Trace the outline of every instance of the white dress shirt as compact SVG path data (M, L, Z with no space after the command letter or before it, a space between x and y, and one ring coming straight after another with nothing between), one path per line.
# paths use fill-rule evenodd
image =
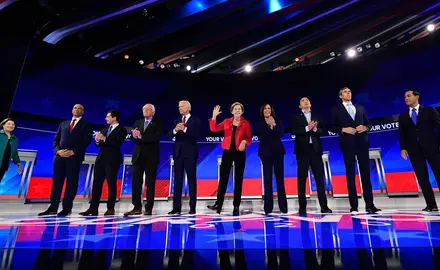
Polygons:
M307 111L309 112L302 110L304 111L302 111L305 117L306 117L307 123L310 123L311 121L311 111ZM306 132L309 132L310 130L308 126L306 126L305 129ZM310 137L309 143L312 143L312 138Z
M343 104L348 113L350 114L349 106L350 104L353 112L354 112L354 116L356 116L356 107L352 104L351 100L350 102L343 102Z
M83 117L72 117L72 119L70 123L71 124L74 119L76 120L73 127L74 128L81 119Z

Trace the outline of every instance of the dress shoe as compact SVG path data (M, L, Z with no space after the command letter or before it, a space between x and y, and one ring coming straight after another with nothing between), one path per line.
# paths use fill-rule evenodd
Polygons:
M152 210L145 210L144 212L144 216L145 215L151 216L152 214Z
M326 207L321 209L321 213L332 213L332 210L330 208Z
M38 214L38 216L42 216L55 215L57 214L57 212L50 209L47 209L47 210Z
M368 207L366 208L366 212L369 213L376 213L382 211L382 210L378 208L373 205L374 206Z
M208 209L216 211L218 208L219 204L216 202L212 205L208 205L207 207Z
M178 210L173 209L172 211L168 212L168 215L179 215L182 213L180 212L182 211Z
M196 210L193 208L191 208L188 214L193 215L197 214L196 213Z
M64 209L57 214L59 216L67 216L71 215L71 210L64 210Z
M436 212L438 211L438 207L436 206L428 206L423 209L422 210L422 211L427 212Z
M239 215L239 207L238 206L234 206L233 211L233 215Z
M93 210L89 209L83 212L80 212L79 215L84 216L98 216L98 212L97 210Z
M353 214L358 214L358 208L356 207L357 208L353 207L350 209L350 213Z
M306 214L307 212L305 208L299 208L298 213L301 214Z
M139 209L134 208L134 209L128 212L126 212L122 215L126 216L139 215L143 214L141 213L143 212Z
M104 216L111 216L115 215L115 210L113 209L108 209L104 214Z

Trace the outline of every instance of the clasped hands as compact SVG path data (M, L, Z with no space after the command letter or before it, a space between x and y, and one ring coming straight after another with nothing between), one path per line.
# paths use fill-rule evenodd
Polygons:
M60 150L59 150L55 153L58 155L63 158L65 158L70 157L74 155L74 152L72 150L62 149Z
M139 129L136 127L136 128L132 130L132 134L135 138L142 139L142 135Z
M317 122L313 120L314 121L311 121L308 125L308 127L307 125L309 131L313 131L316 132L317 130L317 128L318 122Z
M178 123L175 128L175 131L177 132L181 131L184 131L185 127L186 126L182 123Z
M366 126L362 125L358 125L356 128L348 127L343 128L342 131L343 133L352 134L350 135L355 135L357 133L362 133L368 130L368 128Z
M276 125L276 122L274 118L271 116L270 116L267 122L267 123L272 130Z
M95 137L95 141L97 142L102 141L104 141L106 137L101 133L98 133Z

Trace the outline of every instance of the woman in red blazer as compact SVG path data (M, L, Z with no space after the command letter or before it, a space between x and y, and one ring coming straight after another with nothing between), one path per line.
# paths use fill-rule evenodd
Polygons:
M243 177L245 167L246 155L245 151L247 146L251 144L252 140L250 123L242 117L244 110L244 106L238 102L231 104L230 111L234 117L226 119L218 125L215 118L221 113L220 108L218 105L214 107L212 118L210 120L210 130L213 132L224 131L224 138L221 145L224 150L220 167L220 177L218 186L217 199L216 204L207 207L212 210L216 210L219 215L221 213L232 164L234 161L234 199L233 203L234 207L233 214L238 216L239 212L239 207L241 200Z

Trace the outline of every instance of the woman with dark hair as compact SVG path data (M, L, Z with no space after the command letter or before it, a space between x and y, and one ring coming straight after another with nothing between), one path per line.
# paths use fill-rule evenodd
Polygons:
M280 119L276 118L274 108L269 104L264 104L260 110L260 119L257 124L256 133L258 135L260 142L258 153L263 165L264 198L264 210L267 215L273 212L273 197L272 176L274 171L277 187L277 191L279 208L282 213L287 213L288 209L284 183L284 162L285 148L280 139L284 136L284 128Z
M208 206L209 209L216 210L219 215L221 213L230 173L233 162L234 164L234 197L233 206L234 204L233 214L238 216L242 192L243 179L246 157L246 146L250 145L252 141L251 130L250 123L242 117L244 110L244 106L238 102L231 104L230 111L233 117L226 119L218 125L215 118L221 113L220 108L218 105L214 107L212 118L210 120L210 130L213 132L224 131L224 139L221 146L224 150L220 167L220 177L218 186L217 199L214 205Z
M16 127L16 121L10 118L7 118L0 122L0 128L1 126L0 135L0 181L2 180L5 174L9 167L10 162L11 158L18 167L18 171L21 176L22 173L22 166L19 157L17 147L18 149L18 140L16 136L11 133Z

